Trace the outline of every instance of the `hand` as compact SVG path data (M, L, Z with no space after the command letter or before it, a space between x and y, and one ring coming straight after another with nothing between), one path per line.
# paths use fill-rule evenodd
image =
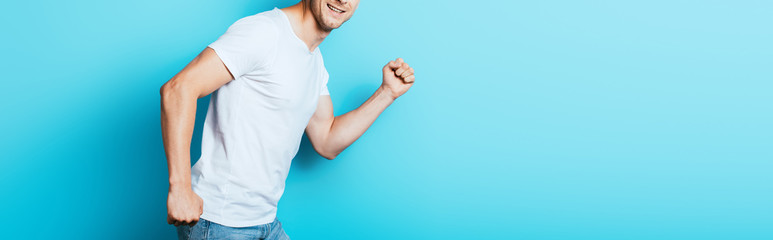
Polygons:
M382 87L388 90L391 94L394 100L395 99L405 93L413 84L415 80L414 73L414 69L411 67L400 58L398 58L394 61L390 61L383 69L383 78Z
M187 225L194 226L199 220L200 215L203 213L203 200L189 187L182 188L172 186L169 191L167 204L168 212L168 216L167 220L168 224L173 224L176 226Z

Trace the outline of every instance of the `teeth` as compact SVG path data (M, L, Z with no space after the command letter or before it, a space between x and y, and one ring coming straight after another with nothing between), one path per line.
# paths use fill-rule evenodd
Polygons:
M334 11L338 13L342 13L345 11L336 8L329 4L327 4L328 8L329 8Z

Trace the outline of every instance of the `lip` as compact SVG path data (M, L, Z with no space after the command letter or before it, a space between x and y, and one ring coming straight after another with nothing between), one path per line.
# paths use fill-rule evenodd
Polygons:
M328 3L326 5L330 11L334 13L335 14L342 14L346 12L346 11L341 8L342 7L334 6Z

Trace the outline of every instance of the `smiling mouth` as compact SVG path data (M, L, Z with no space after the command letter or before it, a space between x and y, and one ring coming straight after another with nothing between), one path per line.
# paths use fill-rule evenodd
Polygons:
M333 6L329 4L327 4L327 7L333 11L339 13L341 13L346 12Z

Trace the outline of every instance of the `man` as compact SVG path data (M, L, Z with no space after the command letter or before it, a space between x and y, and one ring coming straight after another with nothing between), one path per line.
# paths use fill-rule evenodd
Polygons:
M296 5L282 9L275 9L237 20L221 37L211 44L161 88L161 106L162 132L169 169L168 223L177 226L179 239L289 239L276 218L276 206L283 192L291 161L297 152L304 129L315 150L326 159L333 159L362 135L386 107L410 88L415 80L413 69L399 58L386 64L382 70L382 84L371 97L357 109L339 116L334 116L332 102L327 89L328 76L318 45L335 29L351 18L360 0L303 0ZM196 99L212 94L202 136L202 154L198 162L191 168L189 150L195 119Z

